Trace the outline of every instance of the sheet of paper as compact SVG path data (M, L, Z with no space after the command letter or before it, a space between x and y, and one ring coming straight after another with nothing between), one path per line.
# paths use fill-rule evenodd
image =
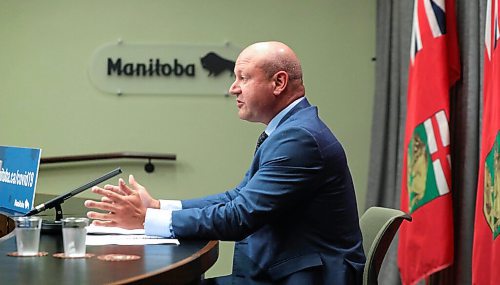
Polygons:
M131 235L115 235L117 234L106 235L100 234L96 235L92 234L88 234L86 238L86 245L94 246L99 245L109 245L113 244L118 245L136 245L159 244L171 244L180 245L179 241L176 239L172 239L154 236L138 235L137 234Z
M134 235L144 235L145 233L144 229L137 229L129 230L117 227L109 227L97 226L90 224L87 228L87 234L113 234Z

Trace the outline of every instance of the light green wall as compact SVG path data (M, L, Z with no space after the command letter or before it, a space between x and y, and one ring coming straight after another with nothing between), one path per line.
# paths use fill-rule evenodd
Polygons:
M333 130L345 146L355 183L360 211L364 209L364 198L367 182L374 76L373 62L375 39L375 1L338 0L306 1L291 0L217 1L90 0L80 1L58 0L34 1L0 0L0 144L43 148L42 157L120 151L140 151L178 154L177 162L156 164L157 172L148 175L142 170L144 162L118 161L41 167L37 193L63 193L117 166L121 166L126 174L132 173L157 197L180 199L218 192L230 188L239 182L251 160L255 141L264 126L238 120L234 99L221 96L139 95L118 96L99 92L89 82L87 71L91 56L98 46L120 39L132 43L187 43L218 44L227 41L242 47L256 41L279 40L289 44L301 58L304 71L307 96L312 103L319 106L320 115ZM232 243L223 243L220 261L206 276L230 273ZM81 195L92 197L88 192Z

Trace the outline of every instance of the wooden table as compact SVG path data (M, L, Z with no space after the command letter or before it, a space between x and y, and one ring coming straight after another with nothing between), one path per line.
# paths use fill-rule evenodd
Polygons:
M114 245L100 246L87 246L87 253L94 253L94 257L86 259L61 259L51 256L55 253L63 252L62 236L54 234L41 234L40 251L46 251L50 255L42 257L9 257L7 253L16 251L16 246L14 232L0 238L0 284L34 284L38 285L47 284L115 284L131 283L136 284L195 284L199 283L203 275L216 261L218 257L218 241L200 241L180 240L180 245L157 245L123 246ZM120 254L139 255L141 259L132 261L106 261L98 260L97 255L114 254Z

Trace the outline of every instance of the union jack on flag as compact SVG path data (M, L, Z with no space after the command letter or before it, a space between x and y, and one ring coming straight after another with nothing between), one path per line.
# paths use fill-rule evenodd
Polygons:
M487 24L485 27L485 44L486 52L488 56L488 60L491 60L492 42L491 25ZM493 49L496 49L497 45L497 42L500 37L500 33L498 19L498 9L494 9L494 22L493 24L494 34L493 36L495 40L493 42ZM491 23L491 8L492 2L491 0L487 1L486 23ZM498 0L495 0L495 7L498 7Z
M426 17L428 22L434 38L436 38L446 33L446 23L445 4L445 0L424 0L424 6ZM417 52L423 48L418 15L418 5L415 5L414 9L413 22L411 41L411 63L413 64Z

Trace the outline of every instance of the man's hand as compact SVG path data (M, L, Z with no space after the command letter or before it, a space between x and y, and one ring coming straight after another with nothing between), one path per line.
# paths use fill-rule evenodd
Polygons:
M151 195L147 192L146 188L139 184L135 179L133 175L129 175L129 183L133 188L133 190L137 191L139 194L141 198L142 202L146 208L153 208L158 209L160 208L160 204L159 200L157 200L151 197ZM124 182L122 187L127 187L127 184L126 186Z
M101 202L89 200L85 201L85 207L90 208L99 209L108 213L102 213L91 211L87 212L88 217L96 220L92 223L98 226L115 226L127 229L132 229L143 228L147 206L153 207L157 202L159 208L159 201L152 198L143 186L139 185L131 175L129 178L134 189L129 188L122 179L119 179L119 186L107 185L103 188L97 187L92 187L92 192L102 196Z
M111 185L105 185L104 189L114 192L121 195L127 195L124 193L138 192L141 198L143 205L147 208L153 208L158 209L160 208L160 204L159 200L154 199L147 191L145 187L139 184L135 179L133 175L129 175L129 183L133 188L128 187L122 179L119 179L119 186ZM104 195L101 200L104 201L110 202Z

